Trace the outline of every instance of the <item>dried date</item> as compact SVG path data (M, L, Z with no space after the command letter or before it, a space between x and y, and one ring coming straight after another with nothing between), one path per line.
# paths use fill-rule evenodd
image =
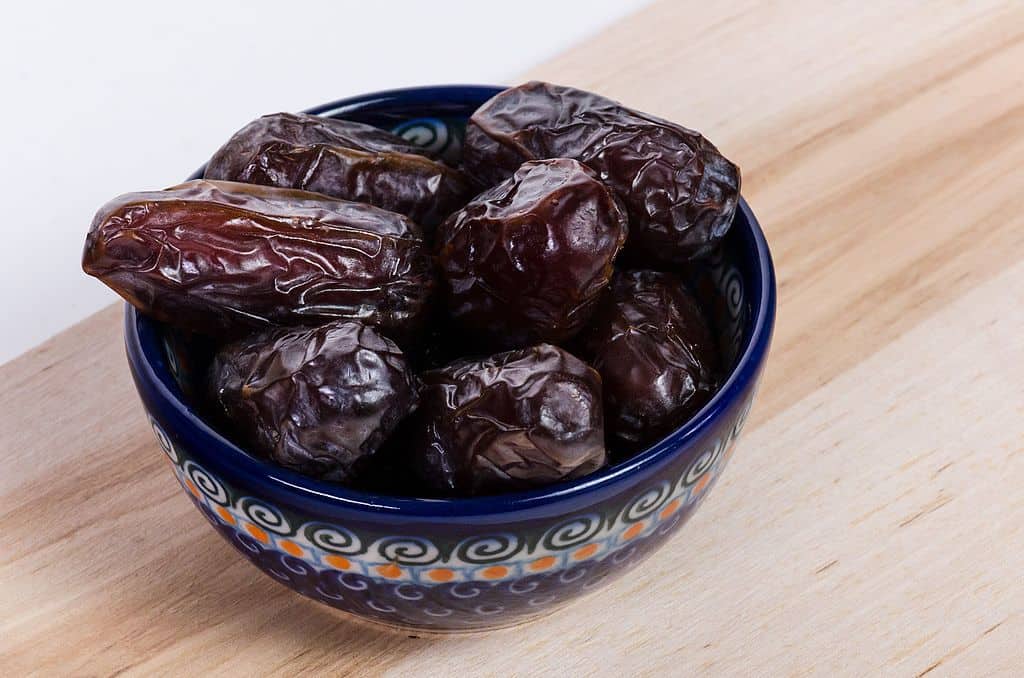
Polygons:
M627 108L614 101L582 90L539 82L532 82L503 91L481 106L469 120L464 147L465 170L488 185L506 179L523 161L556 157L574 158L594 169L622 200L628 212L631 228L627 251L634 259L674 265L708 253L726 235L736 209L740 188L740 170L701 135L680 125Z
M445 284L449 312L459 325L488 346L499 348L520 347L542 341L560 342L574 335L587 320L599 296L611 277L614 260L626 239L626 219L618 203L593 172L574 160L557 159L526 163L507 180L481 194L447 220L438 231L439 265Z
M403 214L425 227L432 228L471 197L471 186L460 171L424 156L418 147L389 132L360 123L302 114L279 113L262 117L243 127L211 158L205 171L205 178L227 180L312 191L348 200L366 203Z
M253 453L306 475L336 481L349 481L393 432L401 420L413 411L418 403L417 385L401 351L394 343L358 321L338 320L316 328L279 328L259 333L225 347L216 354L210 374L210 395L219 413L224 415Z
M562 349L544 343L530 348L498 354L482 360L464 360L423 374L424 386L413 451L419 474L431 489L451 494L485 494L540 486L585 475L603 466L606 460L600 378L596 371Z
M686 290L682 281L674 274L650 271L630 271L616 274L589 327L580 337L581 352L602 376L607 428L612 447L616 452L633 453L662 438L698 411L714 394L720 367L719 354L712 334L696 301Z
M311 325L337 318L360 319L400 338L414 334L425 315L434 280L432 258L418 226L405 217L378 208L306 192L236 183L196 180L162 191L126 194L105 205L95 217L83 253L83 270L103 281L140 310L172 325L213 335L238 335L246 329L270 325Z

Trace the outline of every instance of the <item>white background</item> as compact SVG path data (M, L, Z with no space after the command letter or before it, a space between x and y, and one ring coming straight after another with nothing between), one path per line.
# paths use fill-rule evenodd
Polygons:
M0 364L116 299L114 293L80 271L81 246L96 208L119 193L160 188L177 183L201 165L239 126L264 113L305 108L358 93L394 87L438 83L507 83L521 72L641 6L642 0L474 2L225 2L184 0L172 3L32 2L7 5L0 23L0 129L3 200L0 225Z

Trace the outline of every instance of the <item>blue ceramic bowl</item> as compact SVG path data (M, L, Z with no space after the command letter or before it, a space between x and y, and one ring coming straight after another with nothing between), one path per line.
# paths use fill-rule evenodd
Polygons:
M775 284L769 251L758 223L746 203L741 203L721 254L698 271L689 271L691 285L711 311L731 371L721 390L692 420L640 455L582 479L528 492L481 498L440 500L379 496L313 480L254 458L215 431L201 416L188 397L198 373L188 346L169 329L127 307L125 321L127 354L135 382L157 438L189 498L224 538L269 576L301 594L369 620L407 629L445 631L476 630L507 626L536 617L627 573L677 531L705 498L727 462L752 401L768 348L774 320ZM360 96L313 109L313 113L354 119L385 127L456 159L466 118L499 88L480 86L441 86L398 90Z

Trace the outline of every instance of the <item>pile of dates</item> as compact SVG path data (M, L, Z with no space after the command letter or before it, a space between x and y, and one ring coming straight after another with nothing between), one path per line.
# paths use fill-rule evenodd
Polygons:
M717 247L731 225L739 196L740 171L700 134L594 94L548 83L532 82L500 92L469 118L460 167L452 166L388 131L349 121L282 113L262 117L239 130L209 161L203 178L164 190L121 195L99 209L86 239L82 267L144 313L181 331L206 336L218 346L206 379L205 407L224 432L257 456L314 477L374 491L429 496L467 496L511 491L579 478L654 444L697 412L714 394L723 374L714 334L680 274Z

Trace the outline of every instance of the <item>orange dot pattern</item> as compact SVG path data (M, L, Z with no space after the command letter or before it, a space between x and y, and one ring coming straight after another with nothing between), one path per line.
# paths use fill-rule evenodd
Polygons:
M622 535L622 539L626 541L630 540L636 537L642 533L645 528L645 523L640 522L633 525L626 530Z
M377 566L376 571L382 576L389 579L399 579L402 575L402 569L393 563L389 563L389 564Z
M575 560L583 560L588 558L595 554L599 548L599 544L593 543L585 546L575 551L571 557Z
M252 537L265 544L269 543L269 537L265 531L257 526L252 524L246 524L246 529Z
M455 578L455 573L450 569L442 568L431 569L427 574L428 578L437 582L447 582Z
M300 557L304 554L304 550L297 544L288 540L281 540L278 544L281 549L294 556Z
M344 570L348 570L351 566L351 562L346 558L339 555L332 554L327 556L323 559L335 569Z
M659 515L660 519L664 520L668 518L678 510L681 504L680 499L675 499L669 503L660 511Z
M508 567L497 565L499 566L490 566L481 571L480 574L483 578L492 580L496 579L500 579L506 576L509 571Z
M693 487L691 491L693 496L698 496L705 490L711 479L711 473L705 473L697 482Z
M537 572L547 570L554 566L557 562L555 557L551 556L546 556L532 561L528 567L531 571Z
M236 520L232 514L223 507L219 506L215 509L222 520L232 525L236 524Z

